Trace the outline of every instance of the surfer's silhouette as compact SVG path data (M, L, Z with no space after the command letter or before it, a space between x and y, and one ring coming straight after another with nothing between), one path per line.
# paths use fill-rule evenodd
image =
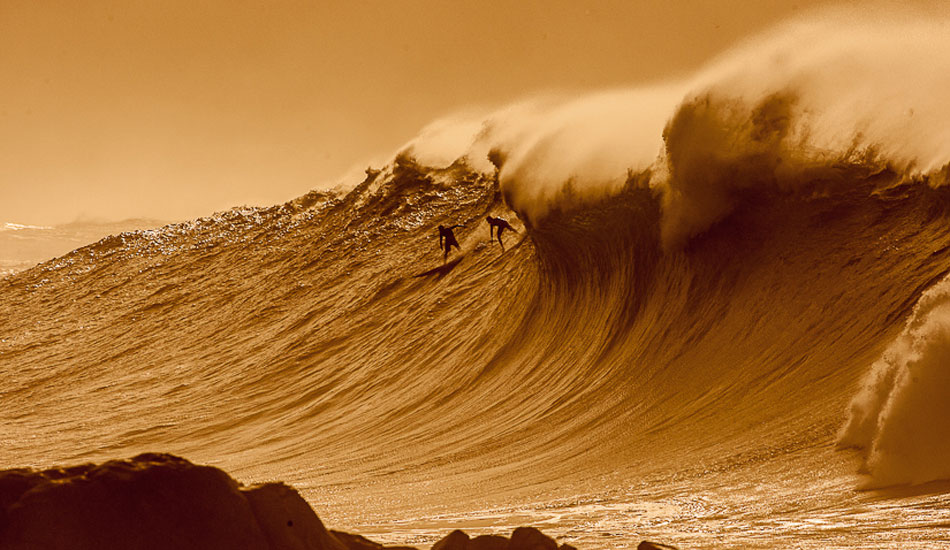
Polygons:
M453 232L454 228L465 227L461 224L457 224L449 227L438 225L439 235L439 247L444 250L443 264L445 262L452 246L455 246L459 251L460 249L459 244ZM443 238L444 240L444 247L443 244Z
M497 227L497 237L500 244L504 249L504 245L501 237L504 230L510 230L516 233L518 232L504 219L487 215L486 219L490 227L490 240L493 240L494 236L494 231Z

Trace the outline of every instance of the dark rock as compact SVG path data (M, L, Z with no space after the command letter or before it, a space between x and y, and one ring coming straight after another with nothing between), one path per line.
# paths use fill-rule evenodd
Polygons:
M381 544L370 540L362 536L334 530L330 530L330 533L345 546L348 550L378 550L385 547Z
M239 490L236 482L216 468L197 466L175 456L148 454L124 461L113 461L76 471L50 470L26 474L29 488L4 509L5 522L1 536L4 550L26 550L40 548L51 550L100 550L113 549L156 550L169 548L266 550L270 548L248 502ZM15 492L25 487L21 481ZM2 501L14 500L3 496Z
M535 528L531 527L518 527L512 534L510 541L509 550L557 550L559 545L551 538L545 535Z
M0 472L0 533L2 533L6 522L6 510L16 502L25 493L37 485L47 480L36 472L25 469L15 469Z
M468 534L460 530L454 530L449 535L438 541L432 546L431 550L466 550L470 539Z
M379 550L383 549L390 550L417 550L416 548L404 546L386 546L380 543L368 539L359 535L333 530L329 532L338 540L344 544L348 550Z
M647 541L643 541L638 545L637 550L678 550L676 547L669 545Z
M558 547L558 550L577 550L577 548L569 544L566 543L562 544Z
M503 536L497 535L480 535L469 540L467 550L509 550L509 539Z
M331 535L304 499L293 488L281 483L269 483L240 490L250 505L257 522L264 534L270 549L296 549L347 550L347 546Z
M294 489L282 484L267 484L245 488L219 469L195 465L181 458L165 454L143 454L129 460L114 460L103 464L37 471L20 469L0 472L0 546L5 550L166 550L170 548L188 550L348 550L344 544L331 536L309 506Z

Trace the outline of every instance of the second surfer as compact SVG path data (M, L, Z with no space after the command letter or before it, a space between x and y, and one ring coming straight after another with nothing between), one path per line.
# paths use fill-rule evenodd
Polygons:
M486 219L490 227L490 241L492 241L494 237L494 231L497 227L497 237L499 242L504 249L504 245L501 236L504 230L510 230L513 232L518 233L505 219L488 215Z

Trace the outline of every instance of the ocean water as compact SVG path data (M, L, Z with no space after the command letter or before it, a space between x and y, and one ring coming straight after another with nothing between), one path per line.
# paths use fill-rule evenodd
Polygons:
M79 247L93 243L109 235L130 231L160 227L169 223L150 219L129 219L112 222L87 220L52 226L40 226L7 222L0 224L0 277L30 268L38 264L67 253Z
M946 407L950 396L950 226L945 105L908 83L950 77L946 61L898 30L862 42L866 29L839 33L821 56L806 48L819 26L787 29L767 44L735 52L686 85L641 89L500 111L457 131L476 130L445 163L431 161L444 137L426 131L391 162L347 192L313 192L281 206L238 209L163 228L120 233L0 281L0 466L47 466L163 451L221 467L244 482L283 480L297 487L327 524L384 542L426 546L456 527L475 533L503 532L527 523L581 548L622 548L647 538L691 548L950 548L950 422ZM444 265L436 227L454 224L461 247ZM490 242L485 215L506 216L519 232ZM635 125L645 103L651 107L631 142L613 139ZM915 38L943 29L917 22ZM602 116L624 121L621 126L592 124ZM635 101L672 93L674 101ZM929 46L941 53L944 32Z

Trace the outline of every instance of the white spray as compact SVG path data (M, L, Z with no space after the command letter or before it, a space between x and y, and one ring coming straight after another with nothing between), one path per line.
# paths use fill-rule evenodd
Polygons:
M565 209L612 194L622 187L630 173L650 171L652 187L661 195L664 212L662 232L666 248L674 248L730 213L735 190L764 185L792 191L813 177L816 168L837 163L879 163L910 179L937 172L950 161L950 104L942 99L950 84L950 19L896 18L885 20L838 11L826 11L806 20L782 26L719 57L692 77L679 81L590 94L568 99L552 96L530 100L487 113L467 113L436 121L404 148L423 162L441 166L463 156L477 169L494 169L484 160L491 149L503 152L506 160L500 172L501 185L513 208L531 218L543 217L551 208Z
M839 435L839 444L844 447L857 447L865 451L865 467L873 486L923 482L940 479L950 479L950 416L947 409L950 397L950 277L924 292L904 330L873 366L851 404L848 421Z

